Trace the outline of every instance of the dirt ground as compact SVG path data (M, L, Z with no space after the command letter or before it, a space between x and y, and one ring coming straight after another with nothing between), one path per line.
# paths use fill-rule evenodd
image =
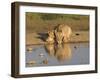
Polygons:
M46 33L29 33L27 34L26 35L26 45L40 44L47 44L47 42L45 40L47 37ZM87 31L77 31L73 32L73 33L69 42L68 43L82 42L89 42L89 32Z

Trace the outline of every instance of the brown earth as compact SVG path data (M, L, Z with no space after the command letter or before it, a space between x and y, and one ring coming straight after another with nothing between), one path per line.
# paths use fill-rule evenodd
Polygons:
M47 42L45 40L47 37L46 33L29 33L27 34L26 35L26 45L40 44L47 44ZM89 32L87 31L77 31L73 32L73 33L69 42L69 43L82 42L89 42Z

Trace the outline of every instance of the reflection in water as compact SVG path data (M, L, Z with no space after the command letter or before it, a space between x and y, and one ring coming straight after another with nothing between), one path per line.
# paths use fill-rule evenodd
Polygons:
M55 52L55 48L54 44L47 44L49 45L45 45L45 49L47 52L47 54L48 52L50 56L54 56Z
M71 49L69 44L61 44L57 45L51 44L49 45L45 45L45 48L47 52L50 56L54 56L60 61L66 60L70 59L72 54L71 53Z
M41 45L30 45L26 46L26 53L25 57L26 63L25 61L26 67L44 66L50 66L65 65L78 65L85 64L89 64L89 59L90 61L89 54L89 43L73 43L71 44L62 44L56 45L58 44Z
M71 49L69 45L70 44L64 44L62 45L58 45L56 49L56 54L55 55L59 61L62 61L68 59L66 60L70 59L72 54L71 53Z

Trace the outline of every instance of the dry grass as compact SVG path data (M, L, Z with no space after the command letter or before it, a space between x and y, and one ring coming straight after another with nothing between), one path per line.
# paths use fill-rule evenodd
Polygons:
M72 15L66 14L67 15L61 14L56 18L52 19L42 19L40 15L42 14L40 13L26 13L26 32L28 33L32 33L37 32L35 33L40 32L48 32L46 31L51 30L55 28L55 26L57 26L59 24L65 24L69 25L72 29L73 31L80 30L89 30L89 16L84 15L86 16L80 15L74 15L70 14ZM48 14L51 15L56 15L54 14ZM59 16L64 16L60 18L59 17Z

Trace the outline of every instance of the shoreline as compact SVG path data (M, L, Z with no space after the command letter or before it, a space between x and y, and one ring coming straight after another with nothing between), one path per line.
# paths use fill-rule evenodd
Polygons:
M66 43L80 43L89 42L89 31L75 31L72 33L71 40L70 38L69 42ZM48 44L46 41L41 39L42 36L37 33L30 33L26 34L26 46L31 45L37 45ZM42 34L44 34L43 32Z

